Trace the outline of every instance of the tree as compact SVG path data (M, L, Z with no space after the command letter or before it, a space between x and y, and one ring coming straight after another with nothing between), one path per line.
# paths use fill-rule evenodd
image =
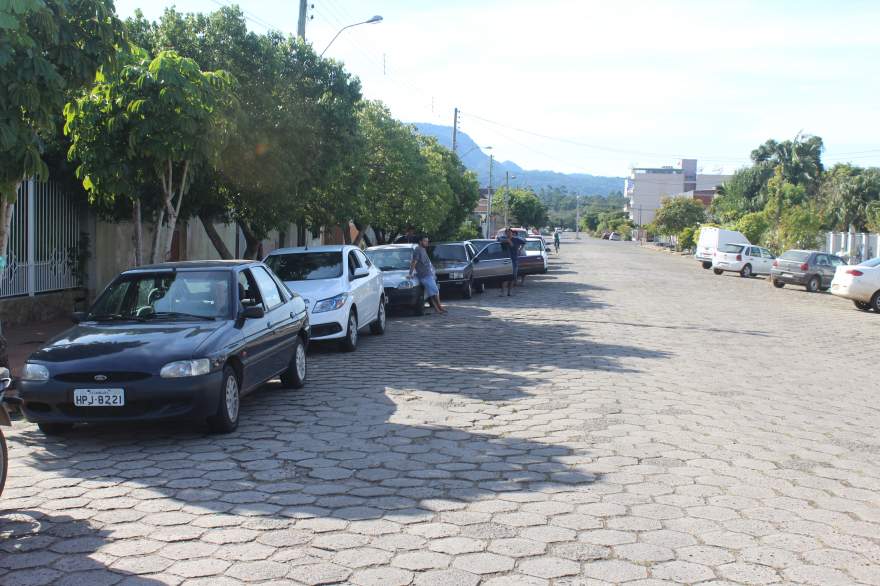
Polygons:
M726 181L719 187L717 196L713 199L710 210L713 216L721 222L734 222L747 213L757 212L762 210L766 202L766 184L773 174L773 166L766 162L761 162L749 167L739 169Z
M695 236L696 230L692 227L688 226L681 231L678 235L677 242L679 250L684 250L693 249L696 243Z
M818 190L819 184L823 170L821 155L824 148L822 139L817 136L804 135L799 133L794 139L780 142L771 139L752 151L751 158L755 164L767 163L773 168L779 168L783 179L791 184L804 186L809 195L814 195Z
M764 235L769 228L769 224L767 220L766 215L760 212L751 212L741 217L735 224L735 229L745 235L749 242L756 244L761 243Z
M780 251L793 248L811 249L816 247L819 241L823 226L818 211L808 204L803 204L787 208L783 213L780 220L776 248Z
M866 206L866 226L873 232L880 233L880 201L873 201Z
M13 208L20 183L30 175L45 180L48 176L48 168L42 156L44 140L56 132L67 95L92 81L98 68L112 62L118 45L122 44L121 25L115 15L112 0L19 0L0 2L0 258L6 258Z
M880 169L874 168L864 169L847 164L837 164L824 174L819 192L819 197L825 207L825 216L831 229L847 232L851 227L858 231L862 231L866 228L868 220L867 211L870 204L880 199Z
M507 210L511 223L517 223L524 226L531 226L535 227L546 226L549 221L546 207L532 190L523 188L514 188L509 191L502 189L496 192L493 198L493 208L500 210Z
M85 187L97 196L120 192L136 201L137 210L142 194L160 192L152 256L153 263L164 260L170 251L174 232L184 198L195 174L216 164L220 150L230 133L230 112L234 109L233 78L225 71L203 72L195 61L166 50L151 59L143 52L117 72L102 74L90 93L66 107L67 129L72 135L71 153L80 160L79 174ZM161 236L163 219L167 220L164 242ZM117 165L112 164L114 149L125 147L116 154Z
M695 226L705 221L705 209L701 201L684 197L664 198L656 213L653 223L658 231L663 234L676 235L686 228Z

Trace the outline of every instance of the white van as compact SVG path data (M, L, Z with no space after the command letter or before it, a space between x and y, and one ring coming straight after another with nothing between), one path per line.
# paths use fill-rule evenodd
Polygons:
M728 244L743 244L747 245L751 244L747 238L741 233L737 231L723 229L716 227L702 227L694 256L696 260L701 261L703 269L711 269L714 255L718 249Z

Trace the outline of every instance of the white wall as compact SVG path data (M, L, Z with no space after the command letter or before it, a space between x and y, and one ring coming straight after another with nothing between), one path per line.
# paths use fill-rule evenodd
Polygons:
M632 180L633 188L630 217L634 222L639 223L639 209L641 205L641 225L647 224L653 220L657 209L659 209L663 198L674 196L683 191L683 175L678 173L637 173Z

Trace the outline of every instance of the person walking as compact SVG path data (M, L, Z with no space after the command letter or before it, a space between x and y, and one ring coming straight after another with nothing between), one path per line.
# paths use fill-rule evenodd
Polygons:
M511 296L511 288L516 286L516 282L518 277L518 264L519 252L526 242L521 238L514 236L513 230L508 226L505 230L504 235L499 237L499 241L507 243L511 261L512 269L512 277L510 281L507 281L507 296ZM504 288L502 282L501 291L501 296L504 296ZM525 277L523 275L523 285Z
M555 252L558 256L560 245L560 234L558 230L557 229L554 233L554 242Z
M415 274L422 285L428 297L429 302L436 312L440 314L448 313L441 304L435 272L433 265L427 253L427 248L429 245L429 239L426 235L422 235L419 239L418 245L414 251L409 273L410 279Z

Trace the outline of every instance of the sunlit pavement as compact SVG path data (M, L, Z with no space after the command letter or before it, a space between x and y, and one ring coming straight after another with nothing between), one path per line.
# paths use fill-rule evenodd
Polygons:
M45 438L30 424L17 423L10 437L10 477L0 507L0 584L231 584L235 583L472 584L735 583L880 584L880 389L876 356L880 315L858 312L846 301L790 288L775 290L765 280L713 275L691 260L640 248L631 242L565 241L549 275L531 278L509 299L492 290L469 301L448 299L449 316L394 316L384 337L364 335L357 353L344 355L320 346L310 356L310 381L300 392L270 385L243 401L240 429L229 436L210 436L193 424L80 429L60 438Z

